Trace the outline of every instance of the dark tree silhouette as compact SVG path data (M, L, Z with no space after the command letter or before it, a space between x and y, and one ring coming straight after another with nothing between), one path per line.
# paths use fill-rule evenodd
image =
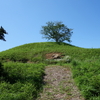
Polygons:
M0 39L4 41L6 41L4 37L6 36L3 34L8 34L5 29L1 26L0 29Z
M61 23L63 22L47 22L47 24L46 22L47 26L42 26L41 34L45 35L44 36L43 38L45 38L49 40L52 39L58 43L61 42L66 41L71 42L70 38L73 32L72 33L72 29L70 29L66 26L63 24Z

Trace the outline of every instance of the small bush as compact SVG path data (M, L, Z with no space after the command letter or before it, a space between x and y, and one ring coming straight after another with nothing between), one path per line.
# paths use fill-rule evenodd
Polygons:
M74 66L78 66L80 63L80 61L76 60L72 60L72 65Z
M40 57L35 57L30 60L33 62L38 62L38 63L42 61L42 58Z

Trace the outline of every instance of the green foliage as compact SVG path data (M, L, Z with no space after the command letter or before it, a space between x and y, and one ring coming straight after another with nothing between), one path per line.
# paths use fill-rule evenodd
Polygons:
M88 61L90 60L88 59L94 58L91 60L99 59L100 57L99 55L100 49L86 49L73 46L68 44L62 43L61 45L57 44L54 42L49 42L45 43L32 43L19 46L2 52L0 52L0 61L4 61L2 62L9 61L20 62L24 62L24 63L28 61L36 62L40 63L44 61L45 61L46 57L45 59L45 54L54 52L58 52L59 54L59 52L65 55L65 56L69 56L73 59L77 59L81 61L89 60Z
M4 41L6 41L4 37L6 37L3 35L8 33L6 31L1 25L0 30L0 39Z
M4 70L3 65L0 61L0 81L4 80L8 75L8 73Z
M82 62L76 66L76 64L74 63L72 68L73 70L73 78L75 78L75 82L76 82L83 95L86 99L93 100L97 100L96 97L97 99L100 95L100 65L98 61L97 60L94 62ZM93 98L95 99L92 99Z
M35 93L34 95L36 95L36 89L35 88L33 84L29 83L24 84L19 82L18 82L14 84L10 84L5 82L1 82L3 83L0 83L0 100L32 100L33 97L33 93Z
M66 58L61 58L64 60L59 61L53 60L49 60L46 58L46 54L51 53L63 53L61 54L67 56L71 57L70 59L71 65L72 63L73 78L74 78L77 85L81 91L81 92L87 100L99 100L100 96L100 70L100 49L88 49L76 47L75 46L64 43L60 43L61 45L58 44L54 42L45 42L43 43L32 43L19 46L2 52L0 52L0 60L2 63L0 67L0 90L3 90L1 91L0 92L0 100L31 100L31 98L36 97L42 87L42 84L41 84L43 77L44 71L44 67L45 65L40 63L52 64L54 65L55 64L63 66L63 65L68 66L68 65L71 66L69 62L68 64L66 61Z
M2 76L4 77L0 83L0 100L32 100L32 98L35 98L38 94L42 87L42 84L44 72L44 66L46 65L42 64L29 64L9 62L8 63L4 63L3 65L3 69L6 71L7 75L8 76Z
M41 34L42 34L45 36L43 37L49 40L52 39L58 43L58 42L62 42L66 40L66 41L71 42L70 38L72 34L71 30L72 32L72 29L70 29L66 26L63 24L61 23L63 22L47 22L47 24L46 22L47 26L42 26Z

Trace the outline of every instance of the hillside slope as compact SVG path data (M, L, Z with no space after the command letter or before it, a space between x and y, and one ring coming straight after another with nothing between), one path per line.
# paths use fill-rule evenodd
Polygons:
M100 49L89 49L77 47L72 45L63 43L59 44L58 44L54 42L45 42L41 43L32 43L19 46L18 46L2 52L0 52L0 62L2 62L2 64L0 66L0 90L2 90L2 94L3 96L0 100L9 100L13 99L16 100L19 98L23 98L18 100L32 100L32 98L37 98L40 91L42 90L43 84L40 83L44 80L43 79L45 66L50 65L70 66L74 80L82 94L86 100L100 100L100 54ZM54 54L59 54L59 57L56 59L53 58ZM68 57L69 56L70 58L68 62L67 62L66 56ZM5 93L6 94L7 94L9 98L5 97ZM16 91L19 89L20 89L20 91ZM17 88L15 87L16 85L17 87ZM9 88L4 88L7 87ZM5 98L3 99L4 96ZM25 73L24 71L25 69ZM34 74L34 78L33 76ZM22 86L22 90L21 88ZM28 93L29 91L29 95Z
M65 43L59 44L61 45L54 43L56 42L46 42L42 43L32 43L19 46L2 52L0 52L0 60L4 60L17 61L27 62L28 61L36 62L37 61L41 62L45 60L46 59L45 56L47 53L53 53L51 52L56 53L56 52L58 53L62 53L63 55L67 55L72 56L70 57L76 59L80 60L84 60L93 58L97 58L100 57L99 55L100 53L100 49L88 49L76 47L68 44L63 44Z

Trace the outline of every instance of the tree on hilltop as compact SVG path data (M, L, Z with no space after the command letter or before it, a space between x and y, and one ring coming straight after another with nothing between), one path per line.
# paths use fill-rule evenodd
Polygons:
M3 34L7 34L6 30L1 26L0 29L0 39L4 41L6 41L4 37L6 36Z
M56 42L58 43L61 42L66 41L71 42L70 38L73 32L72 33L72 29L70 29L61 22L47 22L47 24L46 22L47 26L42 26L41 34L45 36L42 38L45 38L49 40L52 39Z

